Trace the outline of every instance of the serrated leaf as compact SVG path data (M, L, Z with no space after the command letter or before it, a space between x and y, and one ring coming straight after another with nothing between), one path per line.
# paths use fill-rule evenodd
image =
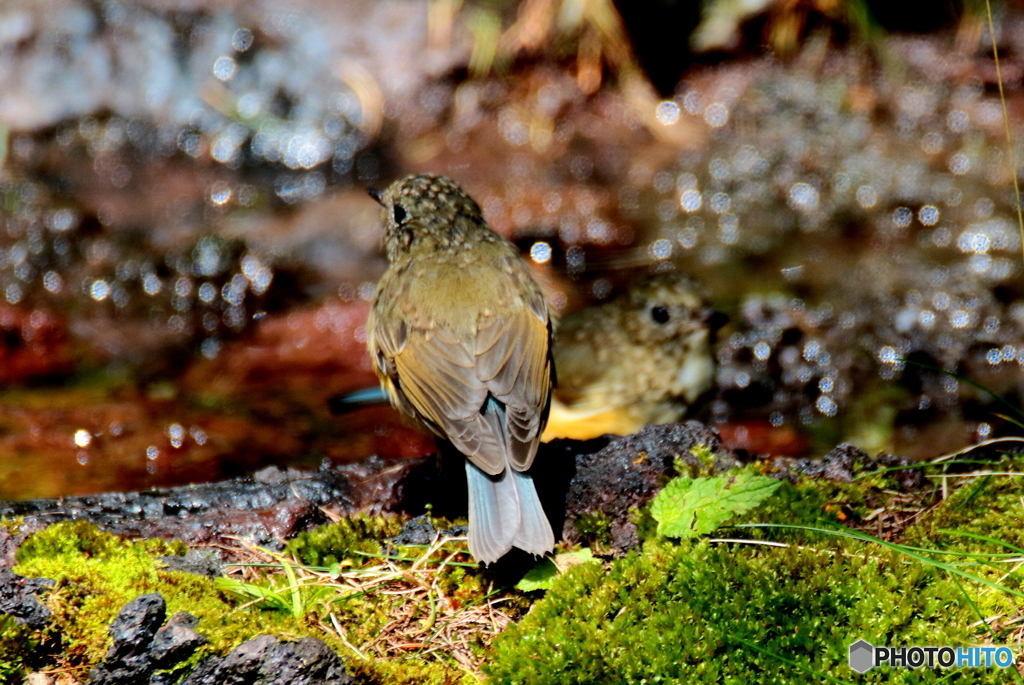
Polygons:
M577 551L555 555L553 559L545 558L530 570L524 576L516 585L516 589L526 592L537 590L549 590L554 580L558 575L567 571L571 568L584 563L597 562L589 548L584 548Z
M722 476L696 479L675 478L655 497L651 505L651 514L658 523L657 532L661 536L688 538L710 533L732 517L750 510L772 494L780 484L778 480L748 473L741 473L731 480Z

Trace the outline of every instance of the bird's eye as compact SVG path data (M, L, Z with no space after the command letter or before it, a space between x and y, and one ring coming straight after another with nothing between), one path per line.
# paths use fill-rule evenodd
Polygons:
M401 225L405 220L407 216L406 211L402 205L396 202L393 207L393 214L394 220L396 224Z
M650 312L652 318L656 323L663 324L669 321L670 315L667 309L662 306L656 306L651 308Z

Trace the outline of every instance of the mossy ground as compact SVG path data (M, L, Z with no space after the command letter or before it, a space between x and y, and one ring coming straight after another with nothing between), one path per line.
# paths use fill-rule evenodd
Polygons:
M320 637L347 660L351 671L366 683L473 683L484 673L494 683L664 682L697 683L815 683L830 677L843 682L932 682L944 672L877 669L861 676L847 668L847 645L861 637L876 645L1011 644L1018 641L1023 588L1012 564L996 558L927 555L999 585L989 587L875 541L832 535L851 522L873 532L880 507L914 505L913 523L878 536L916 547L959 554L1024 554L1024 530L1018 524L1024 485L1018 476L997 475L955 479L963 485L934 507L929 489L911 497L898 493L891 472L840 485L818 481L785 483L744 521L814 527L819 531L739 525L713 533L712 538L739 538L788 546L657 538L648 512L637 512L644 547L624 557L579 565L555 579L551 591L526 594L507 588L493 591L491 576L470 564L459 541L425 549L387 545L402 521L359 516L298 536L280 555L251 550L253 560L270 564L241 567L220 581L166 569L158 557L184 553L182 543L122 540L84 524L60 524L30 537L19 550L16 573L59 581L42 599L55 615L50 629L34 632L0 617L0 682L16 681L17 674L32 669L70 669L83 679L109 648L108 625L118 609L141 593L162 592L169 612L187 611L200 618L198 630L211 640L192 660L224 653L245 640L262 633ZM1012 671L955 670L956 682L1010 682ZM1024 472L1023 458L1009 457L990 469L1001 474ZM607 526L596 519L589 532L594 550L611 549L601 538ZM996 616L988 631L979 619Z
M16 682L19 675L35 669L68 671L83 681L109 648L108 624L125 604L143 593L160 592L166 600L168 617L181 610L199 617L197 631L210 640L181 670L182 674L204 657L224 654L247 639L267 633L288 637L314 636L324 640L347 661L351 670L367 683L449 685L479 681L472 671L455 659L435 654L426 659L411 658L375 658L376 650L353 650L370 643L401 615L410 624L428 624L430 603L407 602L407 595L415 594L407 585L396 589L394 582L415 573L390 572L387 586L343 586L361 571L387 551L394 555L424 552L410 549L385 550L382 542L399 531L401 524L393 520L357 516L300 536L279 556L248 549L253 559L270 564L241 565L233 577L215 579L167 569L160 557L186 553L185 544L158 540L126 541L84 523L58 524L29 537L19 550L15 572L28 577L45 577L58 581L54 588L39 597L54 614L48 629L34 632L0 615L0 682ZM485 592L480 571L452 565L436 575L430 587L457 608L480 602ZM262 595L263 601L247 601L246 589ZM345 637L339 636L335 623L343 629ZM473 648L483 651L482 641Z
M924 554L941 562L957 562L967 572L999 583L999 587L983 586L878 542L831 535L828 531L847 532L836 522L864 520L881 498L899 499L889 472L843 485L819 482L786 483L746 520L819 529L741 527L716 532L713 537L781 541L783 548L752 544L656 539L642 514L641 529L647 538L641 551L607 563L579 565L557 579L551 591L519 622L497 638L483 670L493 683L818 683L834 677L840 682L932 683L947 673L879 668L860 676L848 667L848 646L860 638L876 645L1011 645L1019 642L1023 586L1012 562L981 563L960 553L1021 555L1024 533L1019 524L1024 482L1013 476L980 476L929 511L918 501L916 522L894 536L906 544L955 555ZM951 670L958 683L1012 682L1017 673L1011 670ZM1024 460L1009 458L991 470L1021 473ZM999 616L987 630L980 619Z

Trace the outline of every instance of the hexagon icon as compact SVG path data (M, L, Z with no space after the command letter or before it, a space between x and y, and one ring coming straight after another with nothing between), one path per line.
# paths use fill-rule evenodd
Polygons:
M850 645L849 650L849 665L851 669L859 673L864 673L874 667L874 647L866 641L862 639Z

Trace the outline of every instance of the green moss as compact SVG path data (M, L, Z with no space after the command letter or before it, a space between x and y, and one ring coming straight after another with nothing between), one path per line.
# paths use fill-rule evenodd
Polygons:
M86 669L104 657L110 644L107 626L125 604L142 594L160 592L167 602L168 617L181 610L199 617L198 631L209 639L209 644L200 649L193 661L212 654L223 654L244 640L266 632L300 635L316 635L315 631L300 622L258 610L239 611L206 577L165 569L158 557L185 552L183 543L152 540L129 542L84 523L62 523L30 536L18 551L15 572L28 577L46 577L57 581L56 587L39 598L53 613L51 624L39 637L62 648L61 661ZM22 636L0 634L0 652L25 653L24 644L16 644Z
M24 656L38 647L38 640L33 631L19 624L13 617L0 615L0 682L18 682L18 677L24 674Z
M607 515L601 512L587 512L575 518L574 523L580 542L587 546L602 549L611 549L611 520Z
M417 657L413 657L408 660L390 661L378 661L354 659L349 664L349 671L360 683L371 683L383 685L480 685L480 679L472 673L464 670L456 664L424 663Z
M821 674L854 676L846 665L848 645L861 637L875 644L958 644L977 637L967 627L975 617L957 601L957 586L930 569L902 562L902 557L884 550L850 557L839 543L820 551L721 545L651 542L639 553L615 561L606 569L594 564L579 566L556 580L553 590L520 622L498 637L484 671L497 683L660 682L719 683L787 683L819 681ZM927 682L935 674L881 669L858 677L858 682ZM963 671L961 682L993 682L991 673Z
M346 630L349 642L360 646L371 642L385 624L396 617L403 597L380 594L329 595L330 586L306 587L306 613L300 616L255 605L244 607L209 578L166 569L158 557L186 552L184 543L156 540L126 541L85 523L64 523L30 536L18 551L16 572L29 577L47 577L58 581L55 587L39 597L54 614L49 628L34 632L0 615L0 682L14 682L25 670L25 659L66 665L83 675L104 657L110 645L108 630L111 620L126 603L144 593L160 592L167 602L168 617L182 610L199 617L198 632L210 640L190 661L176 670L183 674L204 657L224 654L242 642L264 633L294 637L317 636L345 658L350 669L365 683L449 685L478 682L478 678L453 660L426 662L417 657L386 661L356 655L333 630L324 631L330 612ZM307 533L297 545L308 561L331 564L346 558L346 549L379 553L382 541L399 532L399 522L363 517ZM480 600L486 590L480 571L452 566L438 577L438 585L451 603L466 604ZM279 573L256 581L271 590L289 581ZM45 643L50 651L43 655L36 647ZM428 610L423 610L422 620L429 621Z
M363 558L353 553L380 554L383 545L388 539L398 535L402 527L402 521L396 518L389 518L359 514L313 530L301 533L288 543L285 552L293 555L303 563L311 566L326 567L356 556L360 562Z

